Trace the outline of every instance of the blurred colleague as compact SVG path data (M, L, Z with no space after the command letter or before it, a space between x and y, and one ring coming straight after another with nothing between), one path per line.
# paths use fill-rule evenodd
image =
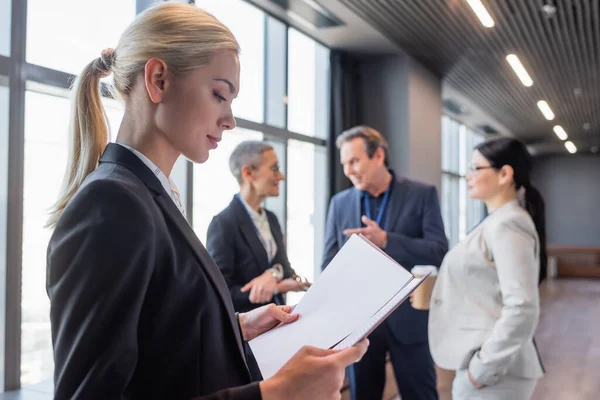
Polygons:
M430 306L429 334L433 358L440 367L457 371L452 389L453 399L526 400L531 397L537 381L544 373L533 339L539 315L538 285L541 248L536 230L541 226L544 219L541 194L530 183L531 158L523 144L514 139L504 138L480 144L473 153L471 165L467 177L468 191L471 198L484 200L490 214L447 254L438 275ZM526 210L520 206L517 199L517 191L524 187Z
M214 217L209 226L207 236L207 249L219 267L227 283L236 312L245 312L270 302L280 305L284 304L283 294L292 291L302 291L310 284L299 277L291 267L288 258L280 225L274 213L262 207L265 198L279 196L279 183L285 178L280 170L277 156L271 145L263 141L246 141L239 144L232 153L229 160L230 169L240 186L240 192L234 196L228 207Z
M375 129L365 126L358 126L342 133L337 139L336 145L340 150L344 173L352 182L354 187L337 194L331 199L327 219L323 268L324 270L351 234L361 233L409 271L414 265L431 265L439 267L448 248L435 187L400 177L388 168L388 144L384 137ZM351 395L354 400L382 399L385 382L385 368L386 352L390 354L396 379L402 399L409 400L415 399L432 400L437 399L436 375L428 344L427 330L428 312L413 309L408 302L401 306L369 336L370 348L366 355L348 371L351 387Z
M290 307L270 305L236 316L222 275L186 220L169 176L180 155L200 164L206 161L225 131L236 127L230 104L238 93L240 72L238 54L239 44L229 30L211 15L192 5L177 3L161 3L139 14L121 36L115 49L107 49L84 68L74 84L70 132L70 153L64 184L48 223L55 228L47 250L47 285L55 366L54 379L54 399L67 399L194 399L199 400L338 399L345 367L366 352L366 342L340 352L307 347L299 351L279 372L263 382L253 384L244 357L243 344L283 322L294 322ZM108 143L108 129L100 95L100 79L114 73L114 87L126 104L116 143Z

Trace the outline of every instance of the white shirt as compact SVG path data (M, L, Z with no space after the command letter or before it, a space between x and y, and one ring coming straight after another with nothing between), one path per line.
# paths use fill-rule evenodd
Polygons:
M116 143L126 148L136 155L155 175L158 178L167 194L168 194L184 217L186 217L186 213L180 198L180 194L175 184L171 178L167 178L165 174L147 157L143 154L137 150L127 145L120 143Z
M240 194L239 198L245 207L251 218L251 219L255 226L260 240L264 247L267 254L269 263L271 262L277 252L278 247L271 231L267 214L265 210L261 208L260 213L255 210L245 201Z

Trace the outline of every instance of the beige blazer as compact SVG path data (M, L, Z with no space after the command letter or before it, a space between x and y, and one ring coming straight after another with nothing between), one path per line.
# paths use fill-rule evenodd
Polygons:
M485 385L492 385L505 375L531 379L540 378L543 374L543 368L532 339L539 317L538 277L539 273L539 241L532 218L515 200L508 203L493 212L460 243L447 254L440 269L433 292L429 316L429 342L434 361L442 368L453 370L468 369L477 381Z

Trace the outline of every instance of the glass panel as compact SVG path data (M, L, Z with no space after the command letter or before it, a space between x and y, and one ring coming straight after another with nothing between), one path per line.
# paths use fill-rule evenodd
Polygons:
M43 227L47 220L49 208L57 198L65 169L68 152L68 138L67 133L69 121L70 105L68 99L27 91L25 103L25 146L24 177L22 302L21 382L22 386L33 385L53 376L53 359L49 315L49 301L45 290L46 266L46 250L52 230Z
M458 197L458 178L448 174L442 174L442 213L446 234L449 241L450 247L454 246L458 240L458 232L459 228L458 219L459 202Z
M328 119L321 113L328 113L329 83L329 51L312 39L294 29L289 28L288 35L288 129L295 132L326 139Z
M12 0L0 0L0 55L9 56L10 54L11 28L11 6Z
M313 282L315 277L315 272L321 263L323 242L323 227L325 223L325 211L327 198L324 177L326 173L326 149L311 144L289 139L288 144L288 171L287 180L288 184L287 211L287 244L288 256L292 266L298 274L304 276ZM289 293L287 300L288 304L296 304L304 293Z
M271 17L267 17L266 37L267 41L266 56L266 71L265 78L267 79L266 106L266 123L275 126L282 128L286 128L286 62L285 58L287 45L286 40L287 26L283 23Z
M458 240L461 241L466 237L467 231L467 201L468 197L466 179L461 177L459 180L459 191L458 218L458 226L459 230L458 235Z
M120 35L135 17L136 13L136 0L103 0L101 7L90 8L89 2L78 0L61 0L59 7L55 2L44 0L27 0L27 62L75 74L79 74L86 64L100 56L102 50L109 47L116 47Z
M264 122L264 57L265 15L262 11L242 0L196 0L196 5L212 13L232 31L241 46L240 61L241 68L240 85L240 92L237 98L233 103L234 116L258 122Z
M52 377L53 371L53 358L50 333L49 310L49 301L45 289L46 267L46 250L52 231L44 227L47 220L49 209L57 198L64 174L68 152L68 129L70 110L70 101L65 98L28 91L25 102L25 145L24 178L22 302L21 384L25 386L35 384ZM123 114L122 107L118 101L103 99L112 129L116 133Z
M228 162L230 154L239 143L246 140L262 140L262 133L235 127L233 131L223 133L223 139L219 144L219 148L211 152L208 161L202 164L194 164L193 205L193 228L202 242L206 244L206 235L208 227L213 217L225 208L231 200L233 195L239 192L239 185L230 171Z
M5 301L6 297L6 243L7 237L6 233L7 223L8 185L8 134L9 106L9 92L8 87L2 84L7 80L0 75L0 393L4 386L4 362L5 340L5 315L6 305Z

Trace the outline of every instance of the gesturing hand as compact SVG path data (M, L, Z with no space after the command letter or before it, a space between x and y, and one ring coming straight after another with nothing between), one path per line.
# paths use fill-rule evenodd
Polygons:
M370 219L365 216L362 216L362 221L366 226L361 228L345 229L342 234L349 236L353 234L362 234L368 239L376 245L381 248L385 248L387 241L387 232L382 229L376 222Z

